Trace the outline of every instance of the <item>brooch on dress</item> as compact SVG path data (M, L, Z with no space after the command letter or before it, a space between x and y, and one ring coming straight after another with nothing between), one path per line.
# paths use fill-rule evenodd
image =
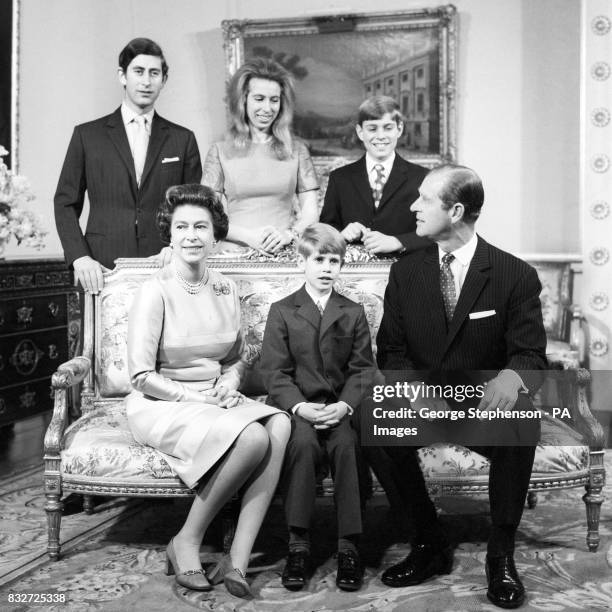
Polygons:
M223 294L224 295L229 295L230 293L230 287L229 283L222 281L214 283L213 284L213 289L215 293L215 295L219 296Z

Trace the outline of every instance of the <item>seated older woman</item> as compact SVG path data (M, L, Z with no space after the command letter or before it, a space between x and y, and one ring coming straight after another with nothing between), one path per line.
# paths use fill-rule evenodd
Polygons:
M202 182L226 197L229 220L228 241L236 244L229 250L238 250L235 245L242 245L273 254L291 242L309 224L318 220L317 179L312 161L306 145L292 136L291 127L294 105L293 80L286 70L273 61L258 58L247 62L238 69L229 83L228 98L231 121L230 132L225 141L214 144L209 151L204 167ZM298 219L294 221L294 204L296 193L300 210Z
M207 256L217 240L222 239L227 231L227 217L218 198L212 190L200 185L181 185L169 189L158 212L158 221L163 239L169 240L173 253L172 263L145 282L136 297L129 316L128 335L128 358L133 390L127 401L127 416L134 438L157 449L187 486L197 491L185 523L167 546L168 573L175 573L178 584L195 590L210 590L211 584L224 581L229 592L242 598L251 594L245 578L250 552L276 487L291 424L285 413L246 398L237 391L244 368L238 293L233 282L207 267ZM206 577L199 560L199 551L204 532L223 505L242 487L243 493L241 509L231 550Z

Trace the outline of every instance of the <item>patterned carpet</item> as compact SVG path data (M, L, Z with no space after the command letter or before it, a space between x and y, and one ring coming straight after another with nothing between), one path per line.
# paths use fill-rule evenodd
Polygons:
M318 519L313 532L316 560L319 566L306 591L291 593L281 587L279 576L284 563L285 535L281 505L274 504L256 546L251 573L256 598L250 602L234 598L220 585L212 593L200 594L175 586L174 579L163 575L165 544L177 530L186 513L188 500L164 501L112 501L97 506L95 515L75 514L76 504L70 504L62 525L63 558L55 564L44 559L46 528L43 506L42 479L40 472L17 477L0 485L0 599L0 610L77 612L92 611L156 611L194 610L280 612L348 610L390 612L417 611L456 612L498 609L487 602L484 570L488 509L485 500L451 498L440 500L442 519L457 544L453 572L415 587L388 590L379 580L381 569L404 557L410 549L393 532L384 497L377 497L368 504L363 548L367 571L364 588L355 594L339 592L335 586L334 533L333 508L329 499L318 501ZM586 519L581 489L541 494L536 509L525 511L517 545L516 562L529 594L523 611L612 610L612 512L610 505L612 486L607 485L600 527L602 541L598 553L588 553L585 542ZM15 603L15 594L54 595L56 603ZM203 547L203 563L212 562L219 555ZM607 470L612 469L612 453L606 458Z

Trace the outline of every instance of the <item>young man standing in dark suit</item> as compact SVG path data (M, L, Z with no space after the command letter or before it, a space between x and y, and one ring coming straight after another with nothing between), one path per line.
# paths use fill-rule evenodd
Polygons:
M331 225L340 231L347 242L362 242L367 249L377 255L394 255L415 250L428 245L428 241L416 235L415 215L409 208L418 196L418 188L427 172L426 168L407 162L394 151L405 126L397 102L388 96L375 96L364 100L359 109L356 131L366 150L366 154L355 162L334 170L330 175L320 221Z
M56 226L64 251L66 262L74 267L75 279L89 292L98 292L103 286L103 271L112 266L116 257L142 257L157 254L163 247L156 225L155 214L167 188L175 184L200 183L202 172L199 152L193 132L160 117L154 110L154 105L167 79L168 67L161 48L150 39L136 38L129 42L119 55L119 79L124 88L123 104L112 114L76 127L69 145L54 199ZM79 225L86 191L88 195L90 208L85 236Z
M485 242L474 230L484 199L483 183L473 170L460 166L443 166L430 171L419 189L420 196L411 208L416 214L418 235L430 238L436 244L402 258L392 266L385 296L384 313L377 339L379 365L392 379L398 371L410 382L433 384L445 381L483 385L482 399L453 401L453 408L477 407L487 417L467 424L466 433L482 429L483 433L474 450L490 458L489 488L491 528L487 549L486 567L489 601L503 608L519 607L524 600L524 589L514 565L514 541L524 505L540 429L539 420L518 417L520 409L526 413L533 408L531 397L540 386L546 364L546 339L539 296L542 287L535 270L525 262ZM384 571L382 581L390 587L413 586L436 575L452 571L452 552L427 491L417 456L417 446L386 446L386 450L402 475L396 483L415 524L416 536L408 558ZM427 406L427 400L415 400L411 406L417 410ZM496 415L497 426L488 426L491 411Z

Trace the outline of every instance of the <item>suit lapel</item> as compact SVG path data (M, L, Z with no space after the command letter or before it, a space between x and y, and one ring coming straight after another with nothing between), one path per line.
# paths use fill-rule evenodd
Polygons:
M151 135L148 143L146 159L140 184L140 189L142 189L158 157L162 147L168 136L168 125L165 119L162 118L155 112L152 123Z
M109 117L106 123L106 127L108 135L111 141L116 148L130 175L130 184L134 195L137 189L134 163L129 144L121 113L119 108Z
M378 208L380 209L390 200L392 196L400 187L404 183L407 170L407 165L401 157L396 154L395 157L391 172L384 186L380 202Z
M372 193L372 189L369 182L366 165L365 156L364 156L356 162L353 171L352 181L361 201L365 206L369 214L374 208L374 202Z
M444 352L448 349L483 289L488 280L489 276L486 271L490 266L488 244L478 236L477 247L469 267L454 313L453 318L449 326Z
M296 308L296 316L303 318L317 330L319 329L321 321L321 316L315 304L306 291L303 285L294 298L294 304Z
M343 305L339 295L336 291L333 291L329 299L320 322L320 337L322 338L327 331L343 314Z

